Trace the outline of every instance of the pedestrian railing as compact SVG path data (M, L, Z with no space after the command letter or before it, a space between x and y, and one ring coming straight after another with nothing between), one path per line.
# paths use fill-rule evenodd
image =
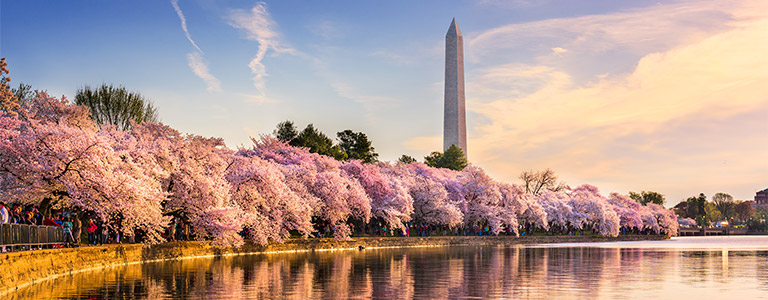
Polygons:
M65 241L64 238L63 228L54 226L43 226L20 224L0 224L0 246L8 251L29 249L33 247L40 248L44 246L59 245L63 245Z

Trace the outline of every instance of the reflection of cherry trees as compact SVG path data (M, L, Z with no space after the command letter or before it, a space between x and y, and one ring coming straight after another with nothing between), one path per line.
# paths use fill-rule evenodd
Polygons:
M140 236L147 242L163 242L162 234L172 219L190 223L194 236L226 245L240 245L245 238L257 243L278 242L295 233L306 236L327 231L340 240L348 238L354 225L383 224L393 233L402 233L413 221L419 226L463 227L492 234L517 234L522 231L547 230L558 234L577 230L594 230L604 236L615 236L622 231L648 231L673 235L677 234L677 218L671 211L654 204L642 206L619 194L603 197L595 186L587 185L559 190L544 189L536 193L528 192L521 186L497 182L475 165L461 171L433 168L419 162L365 164L356 160L342 162L289 145L269 136L254 139L251 147L233 150L226 147L222 139L183 134L166 125L153 123L137 124L128 132L109 126L99 126L90 120L87 109L40 93L19 110L18 116L0 114L0 196L13 203L38 205L45 211L51 208L83 211L112 224L126 236Z
M631 248L609 247L523 247L519 246L445 247L290 253L194 259L121 266L105 269L96 274L86 272L62 277L20 289L15 296L21 299L84 298L95 295L111 298L273 299L449 299L480 298L484 299L557 298L570 299L617 298L640 299L663 297L672 294L719 298L736 292L748 299L757 299L764 294L768 265L761 250L748 251L687 249L657 249L632 245Z

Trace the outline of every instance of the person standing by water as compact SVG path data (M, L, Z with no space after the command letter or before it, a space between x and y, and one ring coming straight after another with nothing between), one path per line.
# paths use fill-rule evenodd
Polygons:
M89 241L89 245L96 245L96 241L97 237L96 236L96 232L97 226L94 221L92 217L89 220L88 226L86 229L88 233Z
M74 241L72 234L72 230L73 224L70 220L68 216L67 218L65 218L62 224L64 233L65 242L65 246L71 246Z
M10 223L10 215L8 210L3 202L0 202L0 224L6 224ZM6 252L6 248L4 245L0 250L2 252Z
M77 247L79 247L81 243L82 226L82 222L79 218L77 213L74 213L72 219L73 226L72 228L72 232L74 244Z
M109 225L106 223L108 222L103 222L100 228L101 228L101 244L108 244L109 242Z

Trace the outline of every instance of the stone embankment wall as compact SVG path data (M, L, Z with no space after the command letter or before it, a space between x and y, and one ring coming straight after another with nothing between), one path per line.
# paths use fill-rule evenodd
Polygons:
M447 237L409 237L355 238L348 241L338 241L331 239L291 239L283 243L269 244L265 246L247 245L237 248L217 248L206 242L175 242L153 245L129 244L15 252L0 254L0 297L19 288L64 275L106 268L114 266L168 260L189 259L193 258L251 254L308 251L317 251L390 247L419 247L465 245L505 245L528 244L592 242L607 242L668 239L664 236L621 236L617 238L584 236L541 236L519 237L475 237L449 236Z

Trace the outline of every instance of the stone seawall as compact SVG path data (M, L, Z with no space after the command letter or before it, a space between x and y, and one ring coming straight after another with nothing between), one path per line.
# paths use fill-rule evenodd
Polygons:
M420 247L462 245L504 245L556 243L599 242L658 240L669 238L664 236L621 236L616 238L584 236L542 236L520 237L476 237L448 236L446 237L396 237L374 238L354 238L348 241L338 241L331 239L290 239L283 243L274 243L263 246L247 245L237 248L221 248L212 246L209 242L176 242L153 245L129 244L60 249L25 251L0 254L0 297L19 288L64 275L101 269L115 266L167 260L173 260L220 256L241 255L259 253L271 253L393 247Z

